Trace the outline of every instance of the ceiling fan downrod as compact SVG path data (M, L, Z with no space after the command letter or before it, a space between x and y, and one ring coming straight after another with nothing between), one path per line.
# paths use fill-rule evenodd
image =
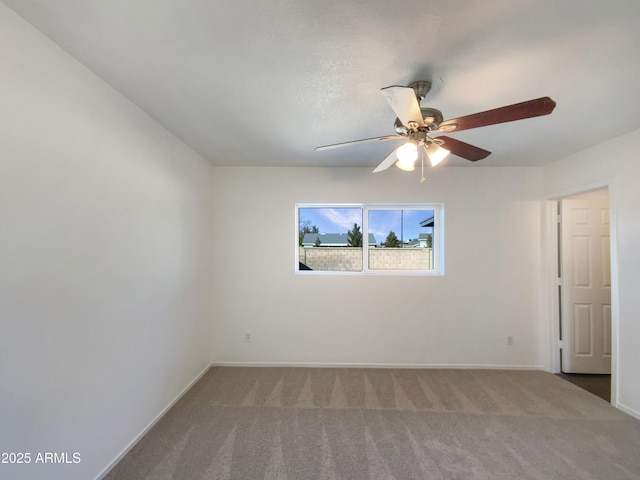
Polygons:
M427 81L418 81L410 84L409 87L414 90L419 103L424 99L431 88L431 83Z

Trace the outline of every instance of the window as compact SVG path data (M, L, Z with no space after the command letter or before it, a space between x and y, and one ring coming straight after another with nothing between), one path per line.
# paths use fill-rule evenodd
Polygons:
M442 275L443 271L443 206L439 204L359 204L355 205L299 204L296 208L297 240L296 247L296 272L308 274L319 273L398 274Z

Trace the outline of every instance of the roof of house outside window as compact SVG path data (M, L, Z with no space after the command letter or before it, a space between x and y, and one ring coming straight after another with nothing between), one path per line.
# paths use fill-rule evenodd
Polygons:
M320 246L329 247L341 247L348 246L348 239L346 233L308 233L304 235L302 243L303 246L310 247L315 246L318 238L320 242ZM374 235L370 233L368 236L370 246L376 246L376 241Z
M420 225L422 227L433 227L434 225L434 216L432 216L422 221L421 220Z
M421 233L417 239L412 239L406 242L405 241L405 246L408 247L412 247L416 248L420 247L424 247L426 246L428 237L432 236L432 234L428 233Z

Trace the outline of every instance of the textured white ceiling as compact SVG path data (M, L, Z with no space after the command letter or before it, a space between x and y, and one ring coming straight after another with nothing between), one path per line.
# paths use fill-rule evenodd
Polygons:
M439 108L448 119L548 95L558 103L554 112L549 116L455 133L450 136L494 152L478 166L541 165L640 127L640 102L637 94L640 75L640 2L636 0L493 0L486 2L463 0L447 2L396 0L363 1L236 0L229 2L206 0L3 0L7 5L215 165L300 166L376 166L395 146L389 142L377 142L316 153L315 146L393 133L394 114L379 91L383 87L428 79L434 86L421 105ZM452 155L447 165L474 165Z

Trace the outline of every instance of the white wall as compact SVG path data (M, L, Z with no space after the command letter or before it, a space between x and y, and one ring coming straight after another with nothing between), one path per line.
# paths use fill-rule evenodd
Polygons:
M0 478L92 479L209 364L211 343L210 298L210 185L213 169L196 154L0 3L0 210L0 452L31 452L31 465L0 465ZM36 453L80 452L81 463L75 465L34 465Z
M613 310L614 320L618 327L613 340L617 343L617 365L614 364L617 406L640 418L640 323L639 318L640 300L640 189L637 184L640 177L640 161L638 153L640 146L640 129L547 166L544 170L545 193L549 198L588 189L600 185L609 185L612 228L612 277L613 295L617 294L618 308Z
M496 366L541 367L547 360L547 327L540 317L540 202L542 187L541 168L441 168L429 170L427 182L419 184L419 172L406 173L394 168L376 175L363 168L316 169L302 168L227 168L215 168L216 264L214 361L238 363L285 363ZM295 202L443 202L445 207L445 275L440 277L303 276L294 274L294 250L296 245ZM244 252L244 245L265 244L264 254ZM242 331L252 332L252 343L243 343ZM506 346L507 334L515 337L515 346Z

